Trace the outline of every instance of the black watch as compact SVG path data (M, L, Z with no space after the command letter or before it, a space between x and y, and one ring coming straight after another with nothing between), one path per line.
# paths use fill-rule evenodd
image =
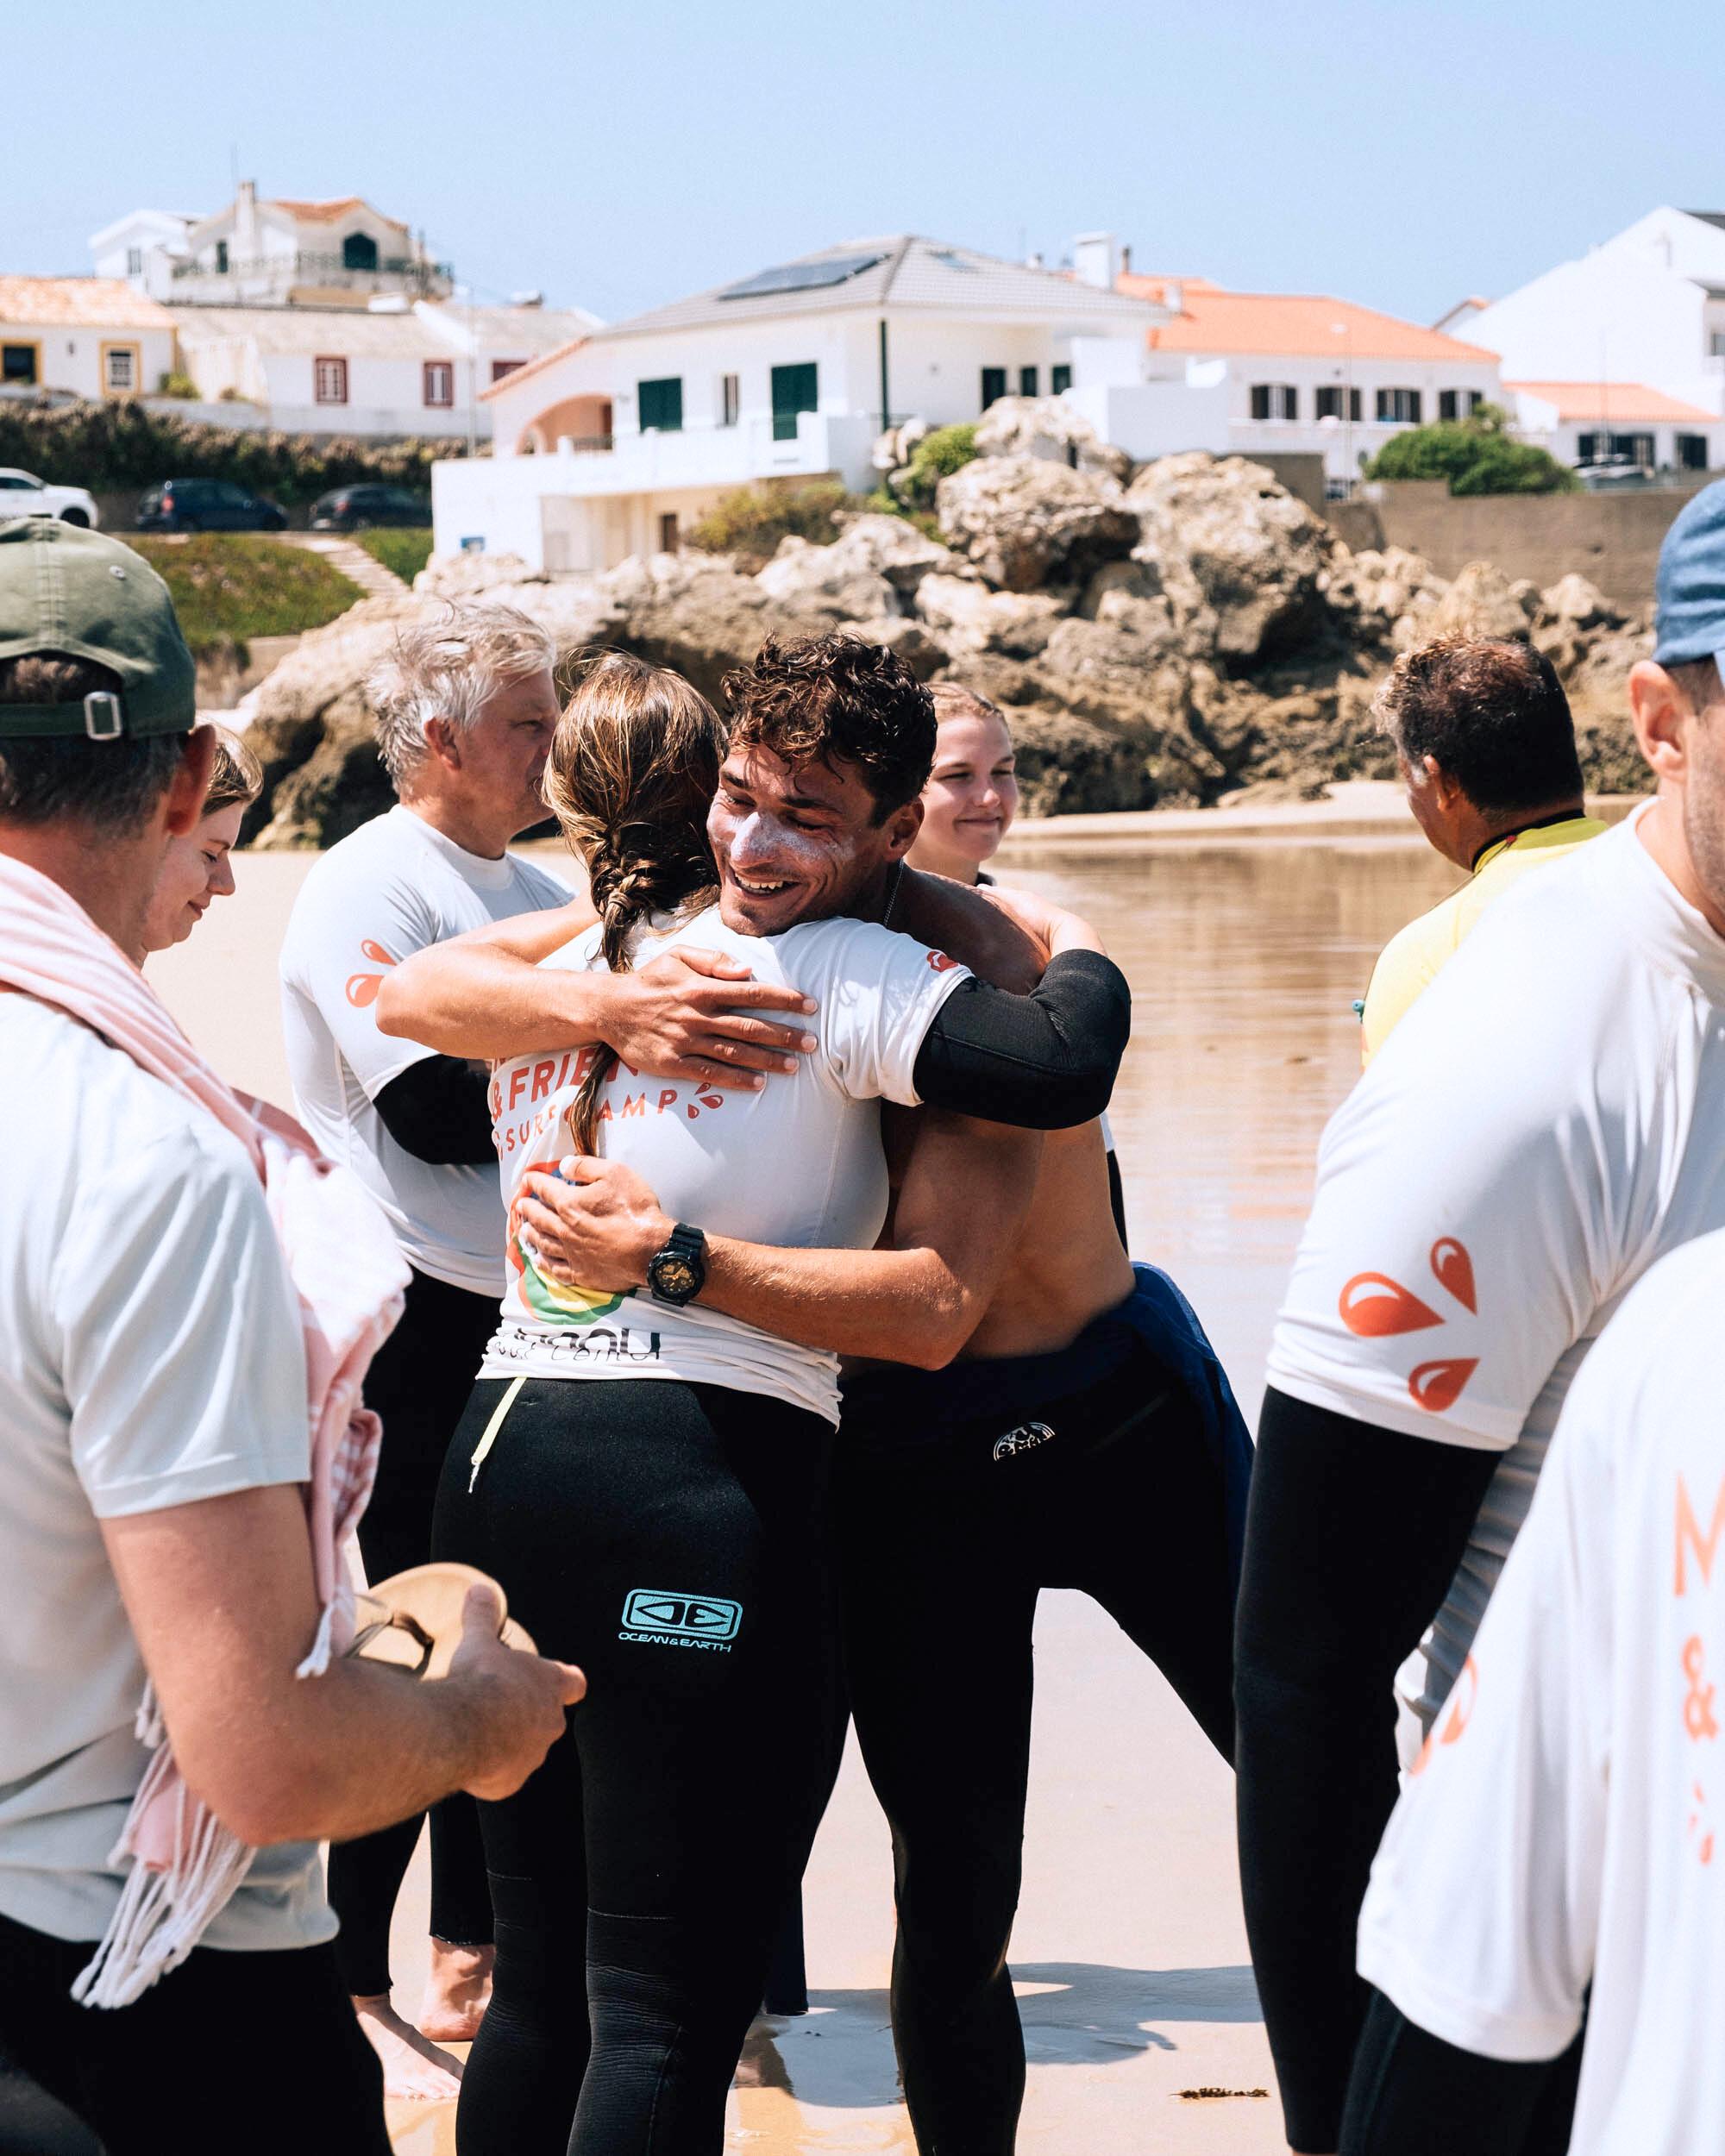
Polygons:
M648 1261L647 1283L656 1300L676 1307L684 1306L700 1292L706 1277L706 1238L701 1230L680 1222L673 1229L666 1244Z

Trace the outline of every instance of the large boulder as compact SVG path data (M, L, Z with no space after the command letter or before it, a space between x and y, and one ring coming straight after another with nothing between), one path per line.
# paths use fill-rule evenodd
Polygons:
M976 580L936 573L924 579L917 595L917 607L923 622L955 656L993 650L1012 657L1029 657L1044 649L1065 610L1060 599L1043 594L994 591Z
M773 560L759 571L756 580L770 601L797 610L822 612L838 619L856 621L900 612L925 575L937 572L950 573L968 568L966 562L904 519L892 515L868 513L848 517L836 541L819 545L793 535L783 538Z
M936 502L939 529L949 544L967 555L987 582L1010 592L1026 592L1083 582L1100 564L1127 555L1139 539L1138 522L1117 482L1101 474L1085 473L1040 458L1020 454L980 458L941 480Z
M1324 577L1337 543L1327 524L1283 488L1267 468L1236 456L1218 460L1205 451L1159 459L1138 473L1126 498L1141 521L1141 541L1134 557L1155 565L1176 619L1205 626L1213 617L1212 649L1220 661L1237 671L1313 641L1327 627Z
M975 446L979 457L1026 455L1084 471L1098 472L1123 483L1132 476L1132 461L1126 452L1103 442L1094 426L1083 415L1060 398L1005 397L993 403L975 429Z
M1352 553L1338 542L1324 580L1325 597L1340 635L1359 647L1385 642L1403 649L1421 640L1449 585L1425 559L1399 547Z
M1491 564L1477 561L1465 565L1453 580L1430 617L1427 636L1433 638L1520 639L1527 637L1540 605L1537 588L1527 580L1512 581Z

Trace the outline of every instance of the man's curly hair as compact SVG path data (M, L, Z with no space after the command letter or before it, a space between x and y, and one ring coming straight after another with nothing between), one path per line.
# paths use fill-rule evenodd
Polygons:
M732 747L759 744L794 768L813 762L855 765L875 803L875 825L919 794L932 770L937 736L936 712L929 693L900 656L886 647L837 633L792 640L768 639L751 666L733 670L724 680L723 691L731 711L730 737Z

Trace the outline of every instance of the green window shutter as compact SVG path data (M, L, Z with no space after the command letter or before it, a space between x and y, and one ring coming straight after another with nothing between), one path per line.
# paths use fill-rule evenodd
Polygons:
M981 373L981 408L986 411L993 403L1007 395L1007 373L1004 367L983 367Z
M1051 393L1058 396L1071 387L1072 368L1069 364L1057 364L1052 367L1051 372Z
M813 411L819 409L818 366L814 363L802 363L771 368L771 395L774 440L792 442L797 438L799 414Z
M1020 367L1019 376L1019 395L1027 398L1036 398L1039 393L1039 370L1036 366Z
M637 383L638 422L641 431L681 431L683 422L682 378L664 378Z

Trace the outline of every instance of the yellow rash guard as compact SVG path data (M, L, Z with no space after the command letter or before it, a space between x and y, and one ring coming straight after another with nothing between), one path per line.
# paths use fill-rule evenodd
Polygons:
M1376 963L1362 1012L1362 1062L1368 1064L1391 1031L1471 932L1487 907L1528 870L1567 856L1581 845L1602 834L1608 826L1584 814L1536 826L1494 843L1480 855L1468 884L1401 931L1385 947Z

